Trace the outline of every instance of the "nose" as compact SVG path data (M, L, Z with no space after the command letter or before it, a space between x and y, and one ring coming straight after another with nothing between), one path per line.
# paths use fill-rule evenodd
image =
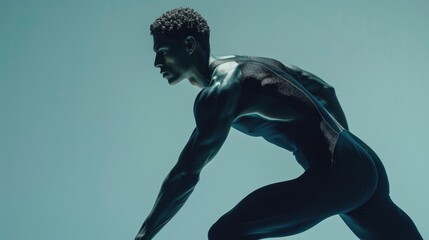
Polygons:
M161 59L159 55L160 54L156 54L154 63L154 67L159 68L163 66L162 60Z

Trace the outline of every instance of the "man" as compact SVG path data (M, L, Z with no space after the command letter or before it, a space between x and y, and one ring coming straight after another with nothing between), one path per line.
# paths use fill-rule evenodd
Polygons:
M209 230L209 239L257 239L292 235L307 230L329 216L339 214L352 231L361 239L422 239L412 220L392 202L389 196L389 185L383 165L375 153L362 141L347 130L347 122L335 95L334 89L316 76L299 68L285 65L273 59L242 56L216 58L210 54L209 39L209 28L204 18L190 8L179 8L166 12L151 25L151 33L154 39L155 63L163 76L173 85L187 78L191 84L202 88L195 100L194 111L196 126L177 163L164 181L154 207L140 229L136 239L151 239L179 210L192 192L199 179L200 171L218 152L225 140L231 127L251 136L260 136L272 143L293 153L305 172L296 179L272 184L254 191L218 220Z

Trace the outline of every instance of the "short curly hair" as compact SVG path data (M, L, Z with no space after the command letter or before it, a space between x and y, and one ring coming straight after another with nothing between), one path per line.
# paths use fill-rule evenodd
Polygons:
M191 35L201 44L202 48L208 52L210 52L210 43L209 45L210 30L205 19L197 12L191 8L182 8L182 7L167 11L161 16L154 21L150 26L150 31L152 35L158 35L173 39L177 39L184 38Z

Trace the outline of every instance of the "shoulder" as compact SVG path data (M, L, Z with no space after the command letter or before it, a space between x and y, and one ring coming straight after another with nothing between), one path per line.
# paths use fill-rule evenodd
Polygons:
M231 61L232 62L227 62L220 65L213 71L209 85L201 90L195 99L194 108L194 114L201 116L216 114L217 117L221 117L224 115L229 115L234 114L237 105L241 94L241 72L239 64L237 62Z
M211 83L209 86L213 85L213 83L230 83L235 82L232 80L239 80L239 79L241 72L241 67L239 63L235 61L230 61L221 64L216 67L213 72L211 78Z
M227 62L220 65L213 71L209 85L203 89L201 91L197 97L197 100L204 102L214 100L218 100L222 97L229 97L238 95L241 88L241 72L240 65L234 61L230 61L232 62Z

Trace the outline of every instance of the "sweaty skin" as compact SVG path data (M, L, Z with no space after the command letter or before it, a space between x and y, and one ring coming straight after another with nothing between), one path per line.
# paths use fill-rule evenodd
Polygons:
M192 45L193 39L188 37L183 43L154 36L155 64L171 85L187 78L192 84L202 88L195 101L194 110L196 126L178 161L165 180L153 209L143 224L136 239L150 239L178 212L194 189L202 169L218 152L232 127L250 136L262 137L271 143L293 153L297 161L306 171L296 179L272 184L255 190L219 219L210 229L208 237L212 239L230 240L235 239L257 239L286 236L296 234L306 230L328 217L339 214L352 231L361 239L422 239L412 220L398 207L392 201L389 196L389 185L384 168L379 158L365 143L348 131L346 119L337 99L333 88L317 77L310 73L293 66L287 66L273 59L241 56L237 56L220 59L211 58L210 64L195 67L188 62L199 63L193 53L198 50L198 45Z

